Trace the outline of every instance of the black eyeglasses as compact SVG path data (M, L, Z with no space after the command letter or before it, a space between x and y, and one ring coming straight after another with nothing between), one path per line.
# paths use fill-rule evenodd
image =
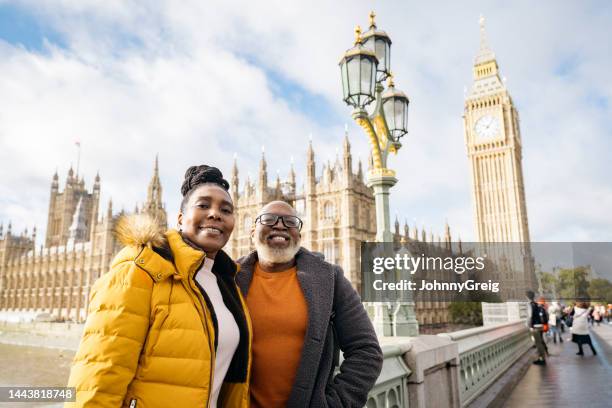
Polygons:
M301 230L303 223L301 219L295 216L289 215L284 215L270 214L266 213L260 215L256 218L255 223L259 222L263 225L269 226L273 226L277 224L277 223L280 218L283 224L286 228L296 228L299 230Z

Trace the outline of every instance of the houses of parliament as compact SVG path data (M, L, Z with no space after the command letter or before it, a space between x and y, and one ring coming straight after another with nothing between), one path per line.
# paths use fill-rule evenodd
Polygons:
M110 201L105 208L100 206L101 177L97 174L90 191L71 167L60 192L59 174L54 174L51 183L47 225L44 245L36 247L36 230L15 234L10 223L6 230L0 225L0 313L34 317L40 313L48 313L53 319L80 322L85 320L90 288L98 277L109 270L110 263L121 247L113 233L118 217L125 212L114 212ZM360 258L360 242L376 240L375 206L372 190L366 186L367 175L360 162L354 166L348 134L345 133L341 153L334 162L325 163L318 174L312 141L307 147L304 186L296 186L296 174L292 165L287 179L269 180L266 159L262 152L257 179L243 182L235 159L230 176L230 191L235 207L236 225L226 249L234 260L254 249L249 234L260 207L272 200L285 200L293 205L304 222L302 233L302 246L323 253L327 261L342 266L346 275L357 289L361 283ZM529 242L529 237L522 170L521 137L518 125L518 114L504 83L500 78L495 54L489 48L482 20L480 49L474 61L474 80L471 92L466 96L463 116L467 151L471 168L475 223L478 239L482 242ZM451 235L448 223L440 237L395 220L394 241L418 243L429 246L432 250L451 252ZM158 161L156 157L145 203L134 211L150 214L166 227L168 217L163 203ZM449 322L447 303L425 300L416 302L416 314L420 325L441 324ZM531 272L522 268L521 276L506 276L517 291L532 284Z

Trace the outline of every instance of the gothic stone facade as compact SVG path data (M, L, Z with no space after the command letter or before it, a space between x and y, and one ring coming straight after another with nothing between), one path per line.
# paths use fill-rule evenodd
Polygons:
M99 216L100 178L97 174L92 192L88 192L83 179L79 179L70 168L63 192L59 192L58 174L54 174L51 187L47 234L44 247L35 248L36 230L30 235L26 232L13 236L11 224L5 235L0 226L0 312L15 312L30 318L43 311L56 319L80 322L84 321L91 285L100 275L108 271L113 258L121 248L113 233L116 221L123 211L114 216L111 200L104 215ZM142 210L156 217L163 226L166 222L166 213L161 200L161 188L156 159L154 174L148 189L148 196Z
M85 187L85 183L70 170L63 191L59 192L59 181L56 173L52 178L47 233L44 247L35 248L36 233L14 235L10 226L5 235L0 228L0 313L14 313L31 317L42 312L48 313L55 318L81 322L85 319L90 287L99 276L107 271L120 246L113 234L117 217L123 213L113 214L111 201L102 217L98 214L100 191L100 177L96 176L93 189L89 192ZM358 290L361 283L360 270L360 245L362 241L373 241L376 234L375 208L372 191L365 184L361 162L354 174L349 141L345 135L342 158L324 165L320 177L316 173L315 155L311 144L308 148L305 184L298 192L296 184L296 175L292 166L287 181L281 181L278 177L271 187L268 182L267 164L263 155L256 183L246 180L241 191L236 163L232 169L230 193L235 203L236 226L226 250L235 259L252 251L251 229L259 209L271 200L284 200L294 205L304 222L302 233L303 246L322 253L328 261L341 265L350 281ZM146 202L139 211L155 215L165 226L167 217L162 201L162 189L156 160L154 174L149 184ZM420 300L415 307L420 324L438 324L448 322L447 303ZM439 238L436 245L433 235L416 229L410 230L405 223L402 232L396 220L395 237L396 242L420 241L429 245L441 246ZM450 242L448 228L444 240Z

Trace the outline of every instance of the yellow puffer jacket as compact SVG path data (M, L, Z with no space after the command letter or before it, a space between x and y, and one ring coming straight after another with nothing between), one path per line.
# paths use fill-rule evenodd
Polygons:
M125 218L118 223L117 235L126 246L113 260L110 272L100 277L92 288L87 318L82 339L71 370L68 386L76 388L76 403L67 403L66 407L207 407L214 375L215 345L215 321L210 309L194 281L194 275L204 261L205 254L185 243L177 230L161 232L150 218L138 216ZM246 305L234 281L237 265L220 250L215 259L215 267L226 261L227 286L235 297L235 305L241 319L236 319L241 331L241 339L220 392L218 407L248 407L251 354L251 327Z

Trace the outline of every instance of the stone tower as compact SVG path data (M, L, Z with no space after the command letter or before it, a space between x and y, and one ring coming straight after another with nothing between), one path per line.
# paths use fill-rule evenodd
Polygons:
M480 49L475 58L473 71L474 79L471 89L466 95L464 114L464 128L468 157L470 161L475 224L478 242L487 243L502 243L515 242L520 244L504 247L512 249L513 254L505 254L509 259L512 266L502 279L520 281L511 296L519 296L519 292L524 289L521 285L531 286L533 273L527 212L522 169L522 143L519 125L519 116L509 92L500 76L498 64L495 55L489 46L486 34L484 17L480 17ZM515 273L525 273L520 277Z
M480 18L480 49L475 59L474 68L474 82L465 102L464 119L465 137L472 173L473 196L477 237L480 242L530 242L523 178L522 161L522 146L518 114L511 97L500 75L495 55L488 46L483 17Z
M98 174L91 193L86 190L84 179L75 174L71 166L67 176L64 191L59 192L59 180L57 172L53 176L51 187L46 236L45 243L46 247L66 245L70 238L72 225L76 240L85 241L90 237L92 224L96 220L100 191L100 179ZM78 208L80 221L75 224L75 217Z
M260 161L257 182L253 184L248 177L242 189L239 185L238 167L235 159L232 167L230 192L235 208L236 226L230 240L227 250L235 258L245 255L254 248L251 238L251 231L260 208L265 204L273 200L283 200L291 203L304 223L301 233L302 245L312 250L323 253L328 261L342 265L347 276L355 286L359 287L361 281L359 263L361 242L374 239L376 231L373 207L374 201L371 190L365 185L361 165L357 173L353 173L351 149L347 134L345 135L341 158L337 157L335 161L324 164L320 177L317 177L317 172L314 149L311 141L307 147L305 181L302 189L298 188L293 163L289 163L288 177L281 181L278 175L272 186L268 182L267 163L263 154Z

